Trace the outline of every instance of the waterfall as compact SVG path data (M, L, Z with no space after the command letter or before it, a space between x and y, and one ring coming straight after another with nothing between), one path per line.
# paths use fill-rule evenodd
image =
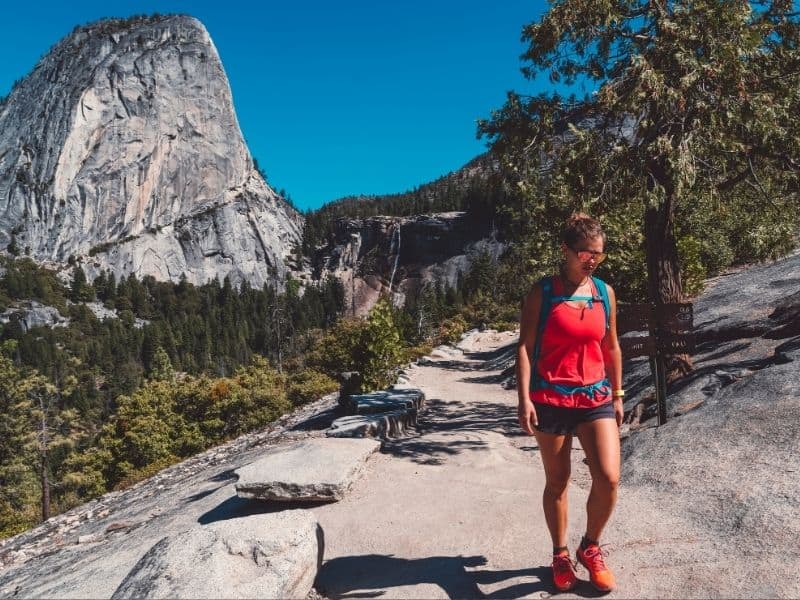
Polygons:
M401 239L400 238L400 223L395 224L395 232L393 233L392 242L391 246L390 251L394 248L395 237L394 233L396 233L396 237L397 243L396 248L396 252L394 264L391 275L389 285L389 293L392 293L393 282L399 260Z

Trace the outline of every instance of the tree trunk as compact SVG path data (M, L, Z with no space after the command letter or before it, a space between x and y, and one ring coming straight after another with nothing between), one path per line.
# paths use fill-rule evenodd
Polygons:
M40 440L41 444L40 453L40 458L42 497L42 517L43 521L48 521L50 514L50 510L49 467L48 452L49 442L46 407L45 404L44 393L39 393L39 403L42 416L41 421Z
M41 466L42 503L42 517L43 521L48 521L50 514L50 495L48 471L49 467L46 450L42 457Z
M645 232L649 299L657 306L683 302L683 296L677 247L674 231L674 199L668 194L667 200L656 207L648 207L645 212ZM664 356L668 383L688 373L693 369L689 354L678 354Z

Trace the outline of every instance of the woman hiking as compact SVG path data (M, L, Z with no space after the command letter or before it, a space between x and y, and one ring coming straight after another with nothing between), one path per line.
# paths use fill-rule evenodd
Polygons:
M558 275L544 278L532 287L523 304L517 358L518 415L520 424L527 434L536 436L547 479L543 495L544 516L553 542L553 580L557 591L569 591L578 583L567 543L567 488L570 476L570 456L573 434L577 436L585 452L592 480L587 506L586 529L576 553L577 560L588 570L592 586L601 591L610 591L615 585L614 575L605 564L599 543L601 534L612 513L616 500L620 469L619 427L623 416L622 361L616 330L616 299L612 288L592 275L606 256L604 252L605 236L598 221L583 213L575 213L568 220L562 232L563 263Z

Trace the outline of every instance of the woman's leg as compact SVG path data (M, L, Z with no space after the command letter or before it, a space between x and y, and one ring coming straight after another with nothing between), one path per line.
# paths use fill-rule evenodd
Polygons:
M543 506L546 522L551 535L554 548L567 546L567 487L570 476L570 455L572 443L572 434L560 435L541 432L537 430L535 434L544 466L546 481L543 497Z
M591 489L587 502L587 518L586 537L591 540L598 540L613 511L616 502L620 473L620 453L619 430L614 418L603 418L582 423L577 428L576 433L585 452L592 479Z

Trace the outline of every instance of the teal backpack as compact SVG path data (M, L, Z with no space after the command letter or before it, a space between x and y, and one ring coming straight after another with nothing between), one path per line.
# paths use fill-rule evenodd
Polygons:
M566 301L587 301L587 306L590 310L595 302L602 302L605 314L606 330L610 328L610 305L606 283L595 276L591 277L599 296L575 296L571 297L559 296L553 296L553 276L546 276L539 280L542 290L542 300L533 355L531 362L530 391L546 387L553 389L565 395L572 395L576 393L584 393L593 398L595 391L608 387L610 393L610 382L606 379L590 385L573 387L550 383L543 380L539 375L536 367L539 356L542 335L549 315L556 303Z

